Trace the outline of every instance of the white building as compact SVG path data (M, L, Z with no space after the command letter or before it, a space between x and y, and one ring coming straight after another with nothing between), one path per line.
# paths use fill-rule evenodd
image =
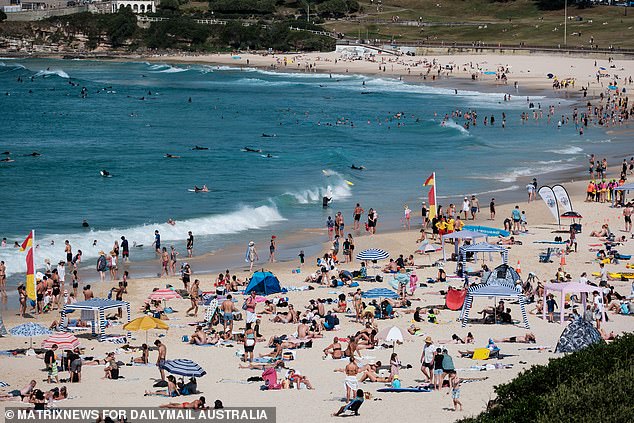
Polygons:
M157 2L153 0L116 0L112 2L112 13L116 13L120 9L124 7L130 7L133 12L141 14L146 13L156 13L156 6Z

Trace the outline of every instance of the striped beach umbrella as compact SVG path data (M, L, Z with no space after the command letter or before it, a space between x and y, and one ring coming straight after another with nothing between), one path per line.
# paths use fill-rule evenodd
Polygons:
M154 300L161 300L178 299L182 299L181 295L175 291L170 289L159 289L154 291L149 295L149 299Z
M375 248L371 248L362 251L356 255L357 260L372 261L384 260L389 258L389 253L381 249Z
M29 322L17 326L11 329L10 329L9 333L13 336L22 337L29 337L31 346L32 348L32 339L33 337L49 335L52 334L52 331L45 327L39 324L33 322Z
M174 360L166 360L161 366L161 368L173 374L181 376L190 377L201 377L206 375L206 371L205 371L196 363L188 359L176 359Z
M70 333L59 332L52 335L45 339L42 343L42 348L50 348L54 345L57 345L60 350L72 350L80 345L80 342L77 337Z

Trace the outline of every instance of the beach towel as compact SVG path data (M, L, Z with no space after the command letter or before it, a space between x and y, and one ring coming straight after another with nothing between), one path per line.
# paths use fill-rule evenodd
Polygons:
M479 349L475 349L472 358L474 360L485 360L489 358L490 354L491 351L487 348L477 348Z
M405 392L430 392L433 390L432 389L420 387L410 387L398 388L394 388L388 387L390 388L381 388L376 391L379 392L392 392L396 393Z
M10 384L2 381L0 381L0 387L6 387L10 386Z

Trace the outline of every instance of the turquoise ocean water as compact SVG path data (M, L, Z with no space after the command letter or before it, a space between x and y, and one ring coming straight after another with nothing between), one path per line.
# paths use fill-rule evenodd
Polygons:
M556 121L522 124L518 116L529 108L525 96L514 96L511 102L502 102L503 93L513 93L511 85L490 93L432 87L389 79L354 75L290 74L225 67L28 59L0 59L0 152L9 151L14 162L0 162L0 237L22 241L31 229L36 229L38 268L46 257L54 262L63 258L63 240L69 239L74 250L83 249L85 262L92 264L99 249L108 250L121 235L147 247L152 243L154 229L160 229L164 245L174 244L183 253L187 230L193 230L198 254L281 231L323 226L327 216L341 209L350 225L354 202L378 209L380 221L397 224L405 202L417 213L424 191L420 185L431 172L436 170L440 202L459 202L462 195L478 193L484 206L495 193L522 192L527 178L572 168L584 162L584 155L616 147L602 129L589 128L581 138L572 124L557 130ZM441 125L442 116L455 110L477 109L479 125L465 130L460 119ZM10 247L0 250L11 276L25 270L23 254ZM572 102L538 96L530 99L546 111L549 105L557 105L555 116L569 113ZM137 260L153 257L150 247L133 251ZM333 197L332 209L322 210L320 198L325 194ZM205 184L212 190L204 194L188 192L188 188ZM482 126L484 116L495 115L496 126ZM362 172L350 169L351 163L367 167ZM507 114L506 130L501 129L502 111ZM101 178L99 170L107 169L113 177ZM243 152L243 147L260 149L263 153ZM178 160L164 158L165 153L181 156ZM81 227L84 218L91 224L90 230ZM191 150L194 145L209 147L203 151ZM171 217L178 222L174 227L165 223ZM24 156L34 151L41 153L39 157Z

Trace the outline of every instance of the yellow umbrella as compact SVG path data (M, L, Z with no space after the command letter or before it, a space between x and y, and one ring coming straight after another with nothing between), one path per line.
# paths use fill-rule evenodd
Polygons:
M133 331L146 331L146 344L147 342L147 331L151 329L155 329L168 330L169 326L163 321L159 319L147 315L133 320L125 324L123 327L124 330Z

